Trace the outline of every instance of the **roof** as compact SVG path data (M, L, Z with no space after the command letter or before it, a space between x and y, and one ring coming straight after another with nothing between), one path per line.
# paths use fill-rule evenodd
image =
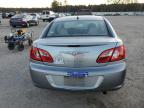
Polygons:
M96 16L88 15L84 15L82 16L69 16L58 18L54 21L56 22L63 21L68 21L81 20L103 20L105 19L101 16Z

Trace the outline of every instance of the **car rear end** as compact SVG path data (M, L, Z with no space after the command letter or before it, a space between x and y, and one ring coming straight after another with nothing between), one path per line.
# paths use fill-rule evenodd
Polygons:
M30 16L32 17L29 21L30 26L31 25L35 25L36 27L39 23L39 19L35 16Z
M24 17L23 15L17 15L13 16L10 20L10 25L14 27L19 26L27 26L28 22L27 21Z
M49 17L50 16L54 14L56 14L52 11L45 10L42 12L41 19L44 21L48 21Z
M80 36L76 35L65 37L67 36L58 36L52 37L50 36L45 38L46 32L50 25L47 28L43 33L41 38L35 41L31 49L30 54L30 73L33 81L35 85L40 87L47 88L53 88L71 90L86 90L105 91L118 89L122 87L124 82L126 71L125 48L122 42L116 35L112 27L109 22L105 19L101 18L96 20L102 20L102 23L107 25L105 26L100 26L104 28L102 29L108 30L110 36L105 36L101 35L97 36L91 36L89 33L89 36ZM85 35L86 26L90 21L84 20L85 22L81 21L78 27L85 23L85 24L82 28L75 32L76 33L83 32ZM86 17L80 17L79 20L85 18ZM48 33L53 33L50 29ZM69 32L71 33L72 27ZM68 24L64 24L69 26Z

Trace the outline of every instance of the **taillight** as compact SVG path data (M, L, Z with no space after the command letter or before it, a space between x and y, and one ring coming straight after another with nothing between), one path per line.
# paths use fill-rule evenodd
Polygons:
M51 63L53 62L53 59L51 55L46 51L42 49L34 47L32 47L30 53L30 58L34 60L39 61Z
M27 20L24 18L21 19L21 20L26 22Z
M34 60L41 61L42 61L42 60L39 53L38 49L34 47L32 47L30 51L30 58Z
M109 49L101 53L100 55L96 61L98 63L104 63L118 61L124 59L125 59L125 54L126 56L125 52L125 48L123 44L122 46L121 46L114 48Z
M98 63L104 63L109 62L112 56L114 49L114 48L110 49L109 49L101 53L97 60L95 61Z
M116 47L114 51L113 55L111 59L111 62L115 61L119 61L120 60L125 59L126 55L126 53L124 45L121 46L117 47Z

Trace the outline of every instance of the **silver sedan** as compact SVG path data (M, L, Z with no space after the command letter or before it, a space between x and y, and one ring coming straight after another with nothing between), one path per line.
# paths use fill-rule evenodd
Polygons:
M33 83L37 86L43 88L52 88L70 90L92 90L105 92L111 90L116 90L120 88L124 85L124 81L126 73L126 60L125 47L121 39L118 37L109 21L106 18L98 16L70 16L68 17L64 17L55 19L55 20L46 26L39 39L34 42L30 52L30 73Z

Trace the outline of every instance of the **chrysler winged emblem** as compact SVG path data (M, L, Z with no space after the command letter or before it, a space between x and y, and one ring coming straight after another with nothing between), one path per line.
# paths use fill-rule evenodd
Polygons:
M63 53L75 56L78 55L87 53L89 52L81 51L69 51L65 52L61 52Z

